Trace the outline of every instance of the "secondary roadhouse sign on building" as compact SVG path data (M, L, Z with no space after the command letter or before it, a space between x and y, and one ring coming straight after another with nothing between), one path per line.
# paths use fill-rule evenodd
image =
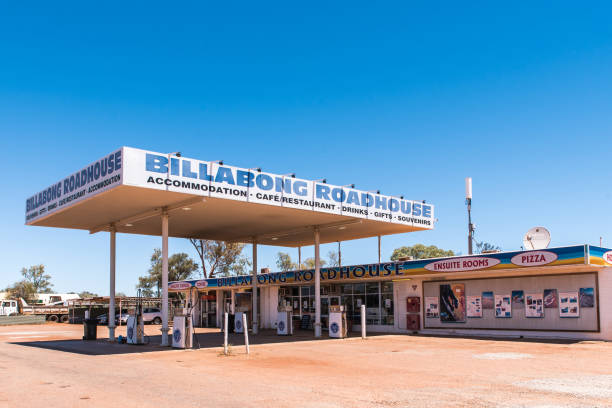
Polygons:
M423 229L434 229L434 205L420 201L414 201L313 181L210 162L132 148L123 147L52 185L26 200L26 224L30 224L41 218L105 191L123 185L185 193L207 197L226 199L328 213L413 226Z

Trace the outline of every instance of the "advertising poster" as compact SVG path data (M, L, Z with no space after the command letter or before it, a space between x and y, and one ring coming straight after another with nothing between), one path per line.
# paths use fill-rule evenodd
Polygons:
M483 309L493 309L494 307L494 295L492 291L488 291L486 292L482 292L482 305Z
M472 318L478 318L482 317L482 301L481 296L467 296L467 317Z
M579 317L579 297L578 292L563 292L559 294L559 307L560 317L565 318L570 317Z
M519 304L524 304L524 291L522 290L513 290L512 293L512 303Z
M462 282L458 284L440 284L440 320L443 322L465 322L466 313L465 306L465 286Z
M543 317L544 310L543 303L543 294L526 294L525 311L525 317L530 318L539 318Z
M511 295L509 294L507 295L495 295L495 316L498 318L512 318L511 309Z
M587 288L580 288L579 291L579 306L582 307L590 308L594 307L594 289L591 287Z
M544 289L544 307L547 308L557 308L558 306L558 300L557 289Z
M426 311L426 318L438 318L439 316L438 301L438 297L426 297L425 299Z

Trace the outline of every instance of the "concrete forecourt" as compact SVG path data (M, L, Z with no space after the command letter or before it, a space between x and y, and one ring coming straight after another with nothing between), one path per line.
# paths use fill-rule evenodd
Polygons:
M465 407L612 407L612 343L600 341L537 341L396 335L373 336L364 341L359 338L314 340L311 334L298 333L290 338L276 336L274 331L265 330L251 338L251 355L245 354L241 335L231 335L232 356L225 357L220 346L222 335L213 329L196 329L202 349L189 351L159 347L159 326L146 326L146 333L152 337L150 345L140 346L121 345L104 340L82 342L82 326L63 324L0 327L0 364L3 374L3 385L0 389L0 407L108 407L115 406L148 407L178 406L183 407L418 407L444 406ZM117 328L117 335L125 335L125 328Z

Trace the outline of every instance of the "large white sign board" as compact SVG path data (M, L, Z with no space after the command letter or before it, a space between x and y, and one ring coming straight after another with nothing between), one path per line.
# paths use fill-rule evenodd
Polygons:
M424 229L434 229L434 208L432 204L414 201L323 183L230 166L213 162L199 160L131 148L123 147L49 187L26 200L26 223L31 223L40 218L119 185L124 185L178 192L225 199L343 215L354 217L414 226Z

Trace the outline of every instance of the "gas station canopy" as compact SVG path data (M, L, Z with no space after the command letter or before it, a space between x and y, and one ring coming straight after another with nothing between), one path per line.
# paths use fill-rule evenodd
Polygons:
M30 225L88 230L92 233L114 229L115 232L162 236L160 216L164 212L170 216L169 236L175 237L220 240L231 242L257 242L261 244L294 247L313 244L313 227L319 227L321 243L432 229L434 225L434 208L432 204L327 184L323 181L311 181L263 172L258 169L245 169L225 165L221 162L209 162L131 148L123 147L54 184L26 200L26 224Z

